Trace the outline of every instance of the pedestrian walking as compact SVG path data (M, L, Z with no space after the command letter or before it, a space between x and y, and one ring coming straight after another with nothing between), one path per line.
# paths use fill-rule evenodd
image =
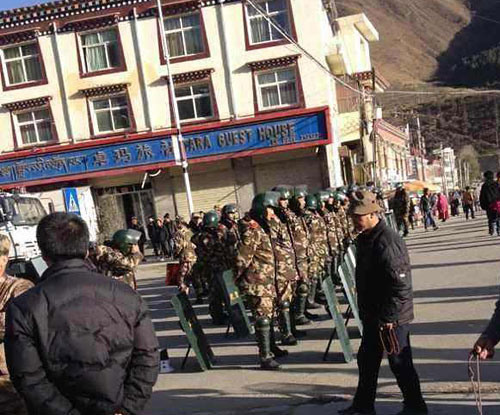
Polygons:
M9 237L0 233L0 415L25 415L27 412L24 402L14 388L10 379L8 370L5 359L4 343L5 333L5 316L7 305L11 299L17 297L26 291L33 287L33 283L25 279L12 277L6 274L6 269L8 262L8 258L11 245Z
M357 358L359 373L359 382L352 406L338 412L344 415L374 415L378 374L385 350L392 371L403 394L404 406L399 415L421 415L429 413L422 397L419 378L413 365L410 341L410 324L414 317L411 269L408 251L402 238L379 218L380 208L373 193L365 191L358 191L353 196L349 212L353 219L356 228L360 233L357 239L356 267L356 283L359 311L363 324L363 335Z
M170 214L166 213L163 218L163 227L165 228L166 236L166 245L168 257L171 258L173 257L174 243L174 236L176 232L175 222L170 218Z
M427 231L428 226L432 226L434 230L439 229L435 222L433 215L433 209L431 197L430 197L428 188L424 188L423 195L420 200L420 208L422 212L424 225L425 230Z
M409 228L410 200L409 196L402 183L397 185L395 196L394 195L393 204L394 213L398 230L403 231L403 236L407 236L409 232Z
M482 209L486 211L487 215L489 235L493 236L495 232L500 236L500 191L498 181L500 173L497 173L497 182L493 178L494 176L492 171L486 171L484 174L484 182L481 188L480 195L480 205Z
M167 230L164 226L163 224L163 220L161 218L157 218L156 221L158 241L160 253L160 261L165 261L170 255L169 250L167 245L168 241L168 237Z
M124 284L91 271L85 261L89 245L89 233L86 223L77 215L59 212L50 214L41 220L37 228L37 239L42 256L49 267L35 287L10 302L7 309L5 343L7 364L13 384L25 401L30 415L81 414L140 414L152 394L152 389L157 379L159 361L158 344L146 304L136 292Z
M140 251L144 258L145 254L145 250L146 234L144 227L139 222L137 217L133 216L130 221L130 224L129 229L132 229L137 231L141 233L141 236L138 242L138 246Z
M445 221L449 219L449 206L447 198L445 194L441 192L440 191L437 195L437 201L436 206L438 213L438 218L443 222L447 222Z
M454 216L459 216L459 207L461 200L461 196L458 190L455 190L455 191L451 193L450 203L451 211L451 215Z
M467 186L464 191L462 196L462 200L463 208L467 221L469 218L470 214L472 219L476 218L475 217L474 208L474 197L472 192L471 191L469 186Z

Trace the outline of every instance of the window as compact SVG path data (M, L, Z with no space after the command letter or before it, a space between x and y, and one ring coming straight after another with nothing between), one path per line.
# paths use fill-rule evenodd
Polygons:
M98 133L113 132L121 131L129 129L131 124L130 119L128 101L126 95L115 96L96 99L91 101L94 130Z
M178 86L175 90L177 103L179 111L179 117L181 121L204 119L213 117L214 113L212 103L210 87L209 83L204 83L202 84L198 84L186 86Z
M43 74L37 43L31 43L24 45L6 48L2 50L3 58L3 68L7 85L14 85L31 82L39 81L43 79Z
M275 41L283 39L282 34L273 27L269 21L264 18L260 12L255 9L252 5L247 5L248 22L250 34L250 40L251 44L256 44L266 42ZM289 14L287 4L287 0L266 0L258 2L257 6L267 13L267 14L271 20L279 25L285 33L290 33L290 27Z
M52 118L48 108L42 108L16 114L18 130L21 138L22 145L26 145L50 142L54 140L54 136L52 128Z
M298 103L297 85L296 78L296 72L294 67L291 68L279 69L256 74L261 108L265 109L293 105Z
M85 70L86 73L101 71L120 67L121 61L118 33L116 29L110 29L102 31L90 33L81 35L81 40Z
M204 47L202 35L200 12L196 12L191 14L180 16L166 18L164 22L166 41L169 53L171 58L198 54L204 52Z

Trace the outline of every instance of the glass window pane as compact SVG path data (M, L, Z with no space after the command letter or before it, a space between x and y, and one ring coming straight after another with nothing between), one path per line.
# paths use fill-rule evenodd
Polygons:
M210 90L208 84L198 84L192 86L193 92L193 94L209 94L210 92Z
M164 24L166 32L167 31L179 29L181 28L180 18L176 17L172 17L174 18L166 18Z
M114 107L126 107L128 106L127 99L125 96L119 96L111 98L111 106Z
M193 101L190 99L186 99L184 100L178 100L178 104L179 114L180 119L183 120L195 118L195 114L194 110Z
M22 51L22 55L24 56L37 55L38 53L38 49L36 45L37 44L28 44L30 45L25 45L21 47Z
M97 125L97 127L99 132L112 131L113 129L112 124L111 113L108 111L104 111L96 113Z
M287 10L287 8L285 0L271 0L267 2L268 6L268 9L269 13L275 12L278 11Z
M283 31L288 34L290 33L288 21L288 17L286 13L281 13L273 16L273 18ZM272 35L272 40L276 40L284 38L284 36L273 26L271 27Z
M114 29L110 30L108 30L101 32L100 33L102 41L108 42L117 41L118 35L117 36L117 31Z
M130 127L130 123L129 119L128 108L124 108L122 109L113 111L113 116L115 129L126 129Z
M98 33L90 33L81 36L82 40L82 44L85 46L89 45L93 45L99 43L99 38Z
M284 70L277 72L278 80L279 81L295 81L295 71L292 69L288 70Z
M263 107L270 107L279 105L279 98L277 86L274 86L270 87L266 87L261 89Z
M4 55L5 59L11 59L16 58L21 56L19 47L11 47L13 48L8 48L3 50Z
M95 110L100 109L104 109L109 108L109 100L107 99L103 99L99 100L95 100L93 101L93 105Z
M53 139L51 126L51 122L50 121L48 122L44 122L37 124L39 139L40 142L47 142L52 140Z
M260 17L250 19L252 43L259 43L271 40L270 36L269 25L266 20Z
M182 24L184 28L189 27L201 26L200 25L200 18L199 14L191 14L193 15L183 16L182 19Z
M37 141L35 129L34 124L28 124L30 125L21 126L20 128L22 143L24 144L28 144L37 143Z
M210 96L206 96L208 97L197 98L196 101L196 107L197 117L201 118L202 117L210 117L213 115L212 110L211 100Z
M201 28L193 28L185 31L186 54L194 54L203 52L203 45L201 33Z
M44 109L40 110L34 111L35 119L38 120L50 120L50 113L48 109Z
M185 51L183 43L182 36L181 32L177 32L175 33L171 33L166 35L166 39L169 53L171 57L182 56L186 54Z
M17 117L18 123L22 123L29 122L33 120L32 112L25 112L27 113L23 113L17 114Z
M85 49L85 58L88 72L99 71L107 68L107 64L105 50L105 46L98 46L94 47L90 47Z
M176 97L180 97L191 96L191 88L189 87L178 87L176 88L175 89Z
M270 73L258 74L258 81L259 85L262 85L276 82L276 76L274 72Z
M280 87L281 99L281 103L282 105L293 104L297 103L297 101L296 84L291 82L292 83L281 84Z
M247 12L249 17L259 15L259 13L253 6L249 5L247 5ZM262 9L262 4L260 4L260 5Z
M43 78L42 73L40 62L39 63L38 57L35 57L31 58L25 59L25 67L26 71L27 81L35 81L40 80Z
M118 43L112 43L107 45L108 51L109 62L109 66L114 68L120 66L120 53Z
M9 79L9 84L15 84L19 83L26 82L24 74L21 60L17 60L19 61L15 61L7 62L6 64L8 77Z

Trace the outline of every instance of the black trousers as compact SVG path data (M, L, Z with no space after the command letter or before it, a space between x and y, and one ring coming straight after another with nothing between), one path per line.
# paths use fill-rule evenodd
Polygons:
M464 212L468 221L469 217L469 215L470 213L473 220L475 216L474 211L473 205L464 204L463 207Z
M359 371L359 381L353 404L358 410L367 412L374 411L379 370L384 353L380 338L378 324L364 322L363 331L363 336L360 348L358 352L357 359ZM391 370L395 376L399 387L403 394L405 408L420 409L426 406L421 393L420 382L412 361L412 355L410 341L410 329L409 324L396 327L395 333L400 345L400 353L397 355L392 355L388 356L389 363Z
M495 231L500 235L500 219L498 214L495 210L488 209L487 211L487 215L489 231L490 235L493 235Z

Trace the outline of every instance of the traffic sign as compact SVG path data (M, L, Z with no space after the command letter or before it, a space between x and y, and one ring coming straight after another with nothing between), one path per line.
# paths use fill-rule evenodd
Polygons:
M81 216L80 204L79 203L77 189L75 188L66 188L62 189L63 193L66 211L69 213L77 214L77 215Z

